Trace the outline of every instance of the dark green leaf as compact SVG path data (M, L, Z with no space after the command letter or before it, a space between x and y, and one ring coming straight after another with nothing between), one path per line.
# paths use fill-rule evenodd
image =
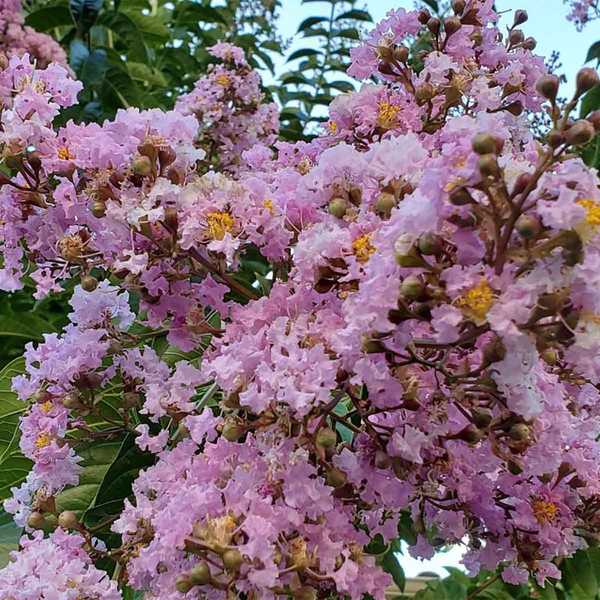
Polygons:
M365 10L356 9L352 9L343 13L336 17L336 21L347 19L358 20L363 21L372 22L372 18L369 12Z
M116 440L93 444L82 450L78 450L78 454L84 459L80 463L83 468L80 474L78 485L66 489L56 496L56 504L58 512L69 510L75 511L80 518L85 518L87 511L95 507L97 495L111 466L119 454L123 444L123 440Z
M26 477L31 467L31 462L20 453L19 446L19 418L26 408L26 404L18 399L16 394L12 390L12 379L24 372L25 363L23 358L19 357L8 364L0 372L0 501L10 496L10 488L19 485Z
M600 109L600 85L598 85L586 93L581 102L581 117L585 117L589 114L595 110Z
M299 58L312 56L316 56L321 54L319 50L308 48L303 48L305 49L300 49L294 52L288 57L287 62L290 62Z
M399 562L398 559L393 551L388 551L384 557L381 563L382 568L389 574L391 575L397 587L402 591L404 590L406 580L404 571Z
M80 38L76 37L71 42L69 48L69 62L74 71L78 73L90 54L87 44Z
M437 13L439 12L439 5L437 1L438 0L422 0L424 3Z
M10 553L18 548L18 544L22 532L20 528L15 524L11 515L0 509L0 568L3 568L9 561Z
M600 61L600 41L597 41L589 48L585 63L586 62L590 62L588 61L596 60Z
M563 570L563 576L565 588L568 589L569 596L571 600L595 600L598 590L598 583L590 557L586 551L579 551L571 558L565 560Z
M318 16L307 17L304 21L302 21L298 28L297 33L301 32L317 24L328 20L326 17Z
M39 31L44 32L48 31L54 28L73 24L73 19L67 6L60 5L56 6L46 6L32 12L26 17L25 24Z

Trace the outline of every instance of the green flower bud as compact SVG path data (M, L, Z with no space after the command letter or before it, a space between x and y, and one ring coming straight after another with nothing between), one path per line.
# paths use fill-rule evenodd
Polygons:
M376 213L385 216L389 216L392 210L397 204L394 194L387 192L382 192L378 197L375 203L374 207Z
M132 170L134 174L141 176L147 176L151 174L153 165L151 159L147 156L143 156L136 157L132 163Z
M346 484L347 480L347 477L345 473L339 469L335 468L332 468L327 471L326 480L327 484L335 488L339 488Z
M532 215L523 214L516 222L515 227L519 235L525 239L533 239L541 232L541 224L538 218Z
M90 275L86 275L81 278L81 288L87 292L92 292L97 288L98 284L98 280L94 277Z
M328 207L329 213L339 219L343 218L346 214L349 207L348 201L341 197L334 197L329 203Z
M495 154L497 149L496 140L493 136L487 133L480 133L475 136L472 143L472 148L474 152L480 155Z
M91 206L91 211L95 218L101 218L105 216L106 212L106 205L104 202L100 201L94 201Z
M62 528L66 530L70 530L79 529L80 525L79 521L75 512L71 511L64 511L59 514L58 519L58 525Z
M239 550L235 549L229 549L224 552L222 556L223 563L225 568L228 572L237 572L240 568L243 562L243 558Z
M176 580L175 586L177 591L181 593L187 593L192 589L193 585L188 576L186 575L179 575Z
M336 432L332 429L328 427L322 427L318 432L315 440L317 445L323 448L330 448L334 447L337 442L337 436Z
M35 529L43 529L46 525L46 521L43 514L41 512L33 511L29 516L27 520L27 524L30 528Z
M401 295L405 298L409 300L415 300L421 297L425 290L425 284L421 278L414 275L410 275L403 280L401 284L400 289Z
M192 585L205 585L209 583L211 579L211 575L209 567L206 562L201 562L193 567L189 574L189 580Z

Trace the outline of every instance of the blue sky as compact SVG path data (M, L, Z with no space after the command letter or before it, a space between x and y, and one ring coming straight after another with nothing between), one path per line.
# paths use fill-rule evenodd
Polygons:
M519 8L525 8L531 17L523 27L527 36L531 35L539 42L536 52L547 57L554 50L560 50L564 73L572 77L582 65L588 50L592 43L600 39L600 27L596 21L583 32L577 32L573 24L566 20L568 9L562 0L497 0L496 4L499 11L513 11ZM279 26L284 39L293 37L299 24L305 17L317 14L327 14L328 2L313 2L303 5L301 0L283 0ZM387 11L393 8L403 7L410 8L415 4L412 0L364 0L364 3L376 21L384 17ZM306 40L301 44L306 47Z

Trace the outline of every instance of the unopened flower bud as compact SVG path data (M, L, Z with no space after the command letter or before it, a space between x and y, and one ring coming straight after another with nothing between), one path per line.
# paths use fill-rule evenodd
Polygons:
M243 562L243 558L239 550L235 549L229 549L224 552L222 556L223 563L225 568L228 572L237 572L240 568Z
M474 445L480 442L484 435L482 431L473 424L469 424L451 438L461 440L466 442L472 445Z
M453 0L452 3L452 8L453 12L457 15L462 15L466 7L466 0Z
M75 512L71 511L64 511L59 514L58 519L58 525L62 528L66 530L70 530L79 529L80 525L79 521Z
M158 159L162 167L165 168L172 164L176 159L176 154L173 148L168 146L160 149L158 153Z
M513 194L516 195L521 194L526 190L527 190L533 180L531 173L521 173L516 179L513 188Z
M593 125L596 132L596 133L600 133L600 110L596 110L591 113L587 116L587 120Z
M70 410L78 408L81 404L78 394L75 392L70 392L65 395L62 399L62 403L64 407Z
M226 422L223 426L222 433L223 437L227 440L231 442L236 442L241 438L244 433L244 428L239 424L235 422Z
M537 44L537 42L533 37L530 37L526 38L521 47L527 50L532 51L536 48Z
M431 100L435 95L435 89L431 83L427 82L416 87L415 93L415 98L418 104L423 104Z
M560 359L560 355L559 351L555 348L549 348L545 349L541 354L542 359L549 365L552 366L556 365Z
M106 212L106 205L104 202L100 201L94 201L91 206L91 211L95 218L101 218L105 216Z
M497 337L488 343L483 349L483 356L485 363L490 364L502 361L506 355L506 347L500 338Z
M450 193L449 199L451 203L455 206L463 206L474 202L473 198L467 189L463 187L459 187L461 188L457 188Z
M362 351L368 354L384 353L387 350L381 340L372 337L368 335L364 335L362 342Z
M538 218L532 215L521 215L517 221L515 225L516 230L520 236L526 239L532 239L536 237L539 233L541 229L541 224Z
M84 291L89 292L93 292L97 288L98 284L98 280L94 277L90 275L86 275L81 278L81 286Z
M375 454L374 464L376 468L381 469L388 469L391 465L391 458L385 452L381 450L377 450Z
M148 156L143 155L136 157L132 163L132 170L134 174L141 176L148 176L152 171L152 162Z
M27 154L27 160L29 164L35 172L40 171L42 164L39 152L34 151Z
M426 9L421 9L418 15L418 20L422 25L426 25L430 19L432 17L431 16L430 12Z
M407 63L409 56L409 51L407 47L402 45L398 45L400 46L395 47L393 55L395 60L401 63Z
M436 17L432 17L427 21L426 25L430 32L436 35L439 33L441 25L440 19Z
M401 295L405 298L409 300L415 300L421 297L425 290L425 284L421 278L414 275L410 275L401 282L400 289Z
M444 29L448 37L454 34L460 29L462 25L460 19L456 16L449 16L444 21Z
M194 566L189 573L189 580L192 585L205 585L209 583L211 579L211 575L209 567L206 562L201 562Z
M329 213L335 217L340 219L344 217L349 207L348 202L345 198L341 197L334 197L329 203L328 207Z
M176 580L175 586L177 591L184 594L188 592L192 589L193 585L191 581L188 576L184 574L185 575L179 575Z
M376 50L377 52L377 56L383 61L387 63L393 61L394 56L393 53L393 49L390 45L385 43L382 43L377 46Z
M170 206L170 207L165 208L164 215L164 222L167 227L172 230L176 232L178 228L178 213L175 207Z
M513 440L517 442L523 442L530 438L530 428L524 423L518 423L513 425L508 432L508 436Z
M43 529L46 525L46 521L44 516L41 512L33 511L29 516L27 520L27 524L30 528L35 529Z
M471 414L473 423L478 429L486 429L491 424L492 420L492 413L488 409L480 408L473 409Z
M481 133L476 135L473 139L472 144L472 148L474 152L480 155L491 154L495 154L497 149L496 140L493 136L487 133Z
M524 107L520 100L516 100L503 107L503 111L504 110L515 116L519 116L523 113Z
M557 129L553 129L548 133L547 140L548 143L551 148L555 149L559 147L565 143L565 135L561 131Z
M579 120L565 132L565 139L568 144L577 146L586 144L592 140L595 134L594 126L588 120Z
M134 391L128 391L123 394L123 404L124 408L128 409L133 408L140 405L141 397L139 393Z
M384 216L389 216L392 210L397 204L394 194L387 192L382 192L378 197L374 206L376 214L377 213Z
M600 77L596 69L589 67L585 67L580 69L576 77L576 85L577 95L582 95L593 88L600 83Z
M507 467L510 473L514 475L518 475L522 473L523 471L523 467L519 461L513 458L509 458L507 462Z
M515 11L514 18L514 26L518 26L528 21L528 15L527 11L522 9L519 9Z
M426 233L420 236L418 242L418 249L423 255L430 256L437 256L442 252L444 247L443 240L439 235L429 232L431 233Z
M326 478L326 483L332 487L337 488L341 487L347 483L347 477L345 473L339 469L335 468L332 468L327 471Z
M483 177L496 177L499 173L499 168L498 163L496 157L492 154L485 154L480 157L478 162L479 170Z
M525 37L523 31L519 29L514 29L510 32L509 36L509 40L510 44L514 46L520 44L524 41Z
M9 60L4 52L0 52L0 70L3 70L7 68L9 64Z
M146 141L139 145L137 149L140 154L148 157L151 159L155 159L157 150L154 144L148 141Z
M324 427L318 430L315 440L317 445L323 448L330 448L334 446L337 442L337 436L336 432L332 429L328 427Z
M411 236L403 235L396 240L394 247L395 259L399 266L406 268L422 266L423 262L422 258L418 255Z

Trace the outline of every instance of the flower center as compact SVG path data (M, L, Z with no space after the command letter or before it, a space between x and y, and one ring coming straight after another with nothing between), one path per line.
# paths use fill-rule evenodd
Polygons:
M232 230L235 222L232 216L227 211L214 211L208 213L206 218L210 237L216 240L221 240L226 236L224 235Z
M50 400L44 402L40 405L40 409L46 414L50 413L54 405L53 404Z
M532 501L531 506L536 520L542 525L553 523L559 515L559 508L555 503L541 498L536 498Z
M352 246L353 252L359 262L363 263L368 261L371 255L375 252L375 248L371 242L371 238L370 234L366 234L359 237L353 241Z
M62 146L58 148L57 153L59 159L64 160L72 160L74 157L70 152L69 148L65 146Z
M385 101L379 103L379 106L377 120L377 124L381 127L385 129L390 129L396 126L398 113L400 112L400 107Z
M329 121L327 124L327 128L329 132L331 135L335 135L338 131L338 125L336 121Z
M51 444L52 438L48 433L42 432L44 433L39 434L35 441L35 447L38 449L42 449Z
M494 302L494 296L493 291L485 279L481 279L479 283L470 289L461 297L457 301L458 306L479 320L485 320L488 312Z
M585 220L587 224L594 226L600 226L600 202L590 199L582 199L577 202L577 204L583 207L586 211L586 215Z
M220 74L216 76L215 81L217 84L223 87L229 87L231 83L231 78L226 74Z

